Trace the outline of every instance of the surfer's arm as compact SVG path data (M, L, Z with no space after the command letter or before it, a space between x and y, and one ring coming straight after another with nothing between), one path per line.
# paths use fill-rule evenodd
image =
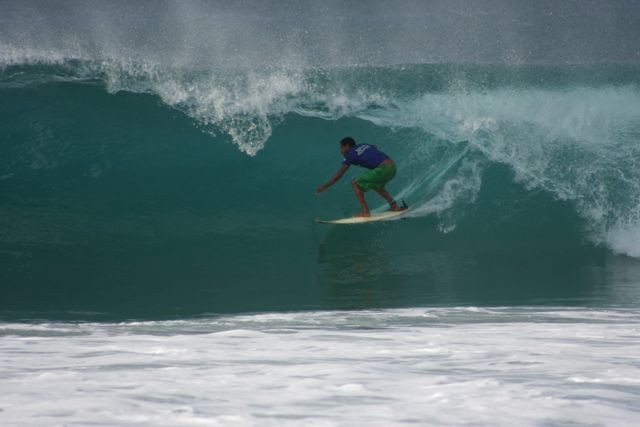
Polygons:
M321 193L336 182L342 177L349 167L349 165L345 164L343 164L333 177L329 179L326 183L318 187L316 190L317 193Z

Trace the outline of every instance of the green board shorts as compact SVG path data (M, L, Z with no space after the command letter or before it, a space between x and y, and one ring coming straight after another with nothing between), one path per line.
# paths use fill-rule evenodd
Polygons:
M372 189L377 190L382 190L385 186L396 174L396 166L394 163L384 164L370 170L354 179L356 183L362 190L367 191Z

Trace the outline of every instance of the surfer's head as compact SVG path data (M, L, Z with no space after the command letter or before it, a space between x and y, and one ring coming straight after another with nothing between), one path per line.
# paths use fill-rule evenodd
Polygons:
M340 142L340 150L343 155L346 155L350 148L356 145L356 141L351 137L344 137Z

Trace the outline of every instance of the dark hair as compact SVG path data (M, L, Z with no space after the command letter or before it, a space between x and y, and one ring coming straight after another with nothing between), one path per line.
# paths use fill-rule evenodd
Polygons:
M346 145L351 146L356 145L356 141L351 137L344 137L340 142L341 145L344 146Z

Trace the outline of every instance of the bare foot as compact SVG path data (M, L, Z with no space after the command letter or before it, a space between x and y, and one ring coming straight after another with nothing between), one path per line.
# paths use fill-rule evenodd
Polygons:
M368 212L360 212L356 214L353 215L353 217L371 217L370 212L366 211Z

